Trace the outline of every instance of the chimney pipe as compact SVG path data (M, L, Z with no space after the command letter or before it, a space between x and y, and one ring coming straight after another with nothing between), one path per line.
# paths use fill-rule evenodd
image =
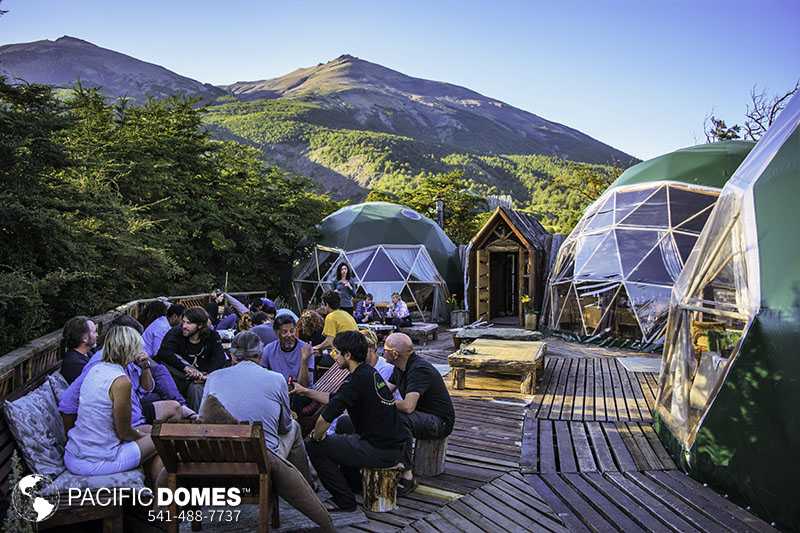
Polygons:
M438 225L443 229L444 207L444 201L440 198L435 199L436 211L436 220Z

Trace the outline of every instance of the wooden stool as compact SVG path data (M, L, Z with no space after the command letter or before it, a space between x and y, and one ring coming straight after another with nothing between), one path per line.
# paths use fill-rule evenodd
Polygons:
M398 480L400 475L404 468L401 463L392 467L383 469L375 468L361 468L362 482L362 495L364 508L368 511L384 513L397 509L396 499Z
M414 475L432 477L444 473L448 438L446 437L441 439L429 440L418 439L415 441L414 458Z

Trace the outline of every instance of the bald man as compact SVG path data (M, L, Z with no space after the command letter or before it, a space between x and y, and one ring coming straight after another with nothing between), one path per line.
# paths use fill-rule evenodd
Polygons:
M389 386L392 391L398 390L403 399L395 402L396 408L406 415L415 438L424 440L441 439L452 433L455 417L453 405L441 374L432 365L415 354L411 338L403 333L393 333L387 337L384 346L384 357L387 362L396 366L389 380ZM414 489L413 472L409 469L403 473L400 489L401 493ZM405 452L404 464L409 466L412 464L410 447Z

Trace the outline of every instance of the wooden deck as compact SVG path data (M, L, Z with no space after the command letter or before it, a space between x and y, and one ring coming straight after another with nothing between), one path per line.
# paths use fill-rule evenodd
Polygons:
M708 531L774 531L766 523L680 472L653 432L651 412L657 388L655 373L627 371L618 358L642 354L575 345L549 352L540 384L530 404L503 390L495 394L455 395L456 425L449 439L445 473L434 478L420 478L420 487L409 496L398 498L399 508L391 513L366 513L367 520L338 529L345 532L431 532L532 531L554 532L571 531L654 531L661 532ZM437 364L444 364L453 347L448 335L441 335L439 340L417 350L420 355Z
M352 531L390 531L400 527L407 532L496 531L773 531L766 523L680 472L653 431L651 411L657 391L657 375L649 372L630 372L619 362L619 358L644 354L557 342L555 353L550 350L536 396L525 409L495 394L495 399L454 397L458 421L450 442L445 475L422 482L462 496L431 510L434 500L425 500L426 516L405 512L416 505L414 497L401 499L402 508L389 519L371 514L369 523L348 528ZM420 349L421 354L435 363L444 363L447 347L440 352Z

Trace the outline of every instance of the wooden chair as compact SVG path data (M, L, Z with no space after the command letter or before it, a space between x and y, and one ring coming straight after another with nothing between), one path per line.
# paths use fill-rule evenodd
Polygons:
M272 527L279 527L279 520L277 496L271 490L270 466L261 423L223 424L201 424L172 422L168 423L156 423L152 431L152 439L168 473L168 487L173 491L180 487L241 487L242 504L254 503L259 505L259 532L269 532L270 506L272 504ZM174 533L178 532L178 522L173 519L168 525L168 532ZM177 506L173 503L169 508L170 516L177 517ZM200 523L194 522L191 529L198 530Z
M337 392L349 375L349 370L338 368L338 366L333 366L322 377L322 378L314 384L313 389L319 391L333 393ZM298 416L297 420L301 427L303 436L306 437L310 433L314 426L319 415L324 408L321 404L312 401L302 409Z

